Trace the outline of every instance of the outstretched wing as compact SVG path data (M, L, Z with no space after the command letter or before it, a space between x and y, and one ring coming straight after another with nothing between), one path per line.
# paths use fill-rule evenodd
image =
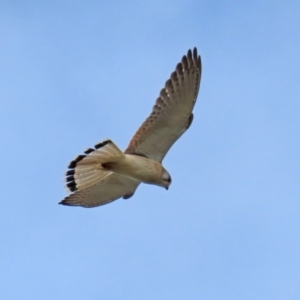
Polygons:
M58 204L74 206L80 206L89 208L103 205L109 203L122 197L126 199L130 198L134 193L140 182L124 176L114 173L110 172L107 176L103 178L98 182L90 186L83 189L79 190L68 196Z
M177 66L175 71L171 75L170 79L166 82L165 87L162 89L150 115L135 134L124 153L131 154L141 155L161 162L168 151L175 142L188 128L191 124L193 119L192 111L196 101L199 89L201 76L201 58L198 56L196 47L193 51L189 50L186 56L184 55L181 61Z
M74 193L68 196L59 204L74 206L93 207L103 205L111 202L121 197L128 199L133 195L140 182L135 180L112 172L102 167L102 162L109 156L111 160L121 152L114 144L111 140L107 140L96 144L94 148L89 148L84 151L85 154L77 156L75 159L70 162L66 176L66 187L69 191Z

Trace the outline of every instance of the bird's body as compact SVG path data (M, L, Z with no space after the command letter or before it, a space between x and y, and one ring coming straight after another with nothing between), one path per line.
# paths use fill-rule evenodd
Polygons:
M163 166L158 162L141 156L128 154L124 154L124 156L116 163L112 163L104 164L103 167L113 172L139 181L144 183L157 185L162 187L161 180L162 174L164 170Z
M189 50L186 56L184 56L161 91L151 114L142 125L132 139L126 150L122 152L112 141L108 139L84 151L84 155L77 156L69 165L69 169L66 174L67 188L73 193L60 202L60 204L75 206L92 207L103 205L111 202L119 198L127 199L132 196L140 183L154 184L168 189L171 183L171 177L161 163L165 155L174 143L189 127L194 119L192 111L197 98L201 76L201 61L195 47L193 51Z

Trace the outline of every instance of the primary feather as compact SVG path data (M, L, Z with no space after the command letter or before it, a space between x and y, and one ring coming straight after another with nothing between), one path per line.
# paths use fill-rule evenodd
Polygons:
M171 75L170 79L166 81L165 86L161 91L150 115L135 134L125 152L145 156L161 162L168 151L175 142L186 130L191 124L193 118L192 111L196 101L199 89L201 77L201 60L197 53L197 49L193 48L193 53L190 49L177 66L175 71Z

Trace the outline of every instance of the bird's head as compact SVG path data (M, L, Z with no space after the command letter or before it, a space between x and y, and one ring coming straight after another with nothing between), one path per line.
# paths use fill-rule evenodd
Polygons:
M169 173L163 168L162 177L162 186L166 188L167 191L171 183L171 177Z

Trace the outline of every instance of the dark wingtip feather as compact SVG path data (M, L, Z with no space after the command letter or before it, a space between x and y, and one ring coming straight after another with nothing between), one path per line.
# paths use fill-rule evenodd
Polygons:
M171 88L172 87L172 83L171 79L168 79L165 84L166 89L167 88Z
M171 78L172 80L177 81L178 81L178 76L176 71L174 71L173 73L172 71Z
M89 154L93 152L94 151L96 150L92 148L87 148L84 152L85 154Z
M79 155L72 161L71 161L68 167L68 168L73 169L77 166L75 165L84 158L87 156L85 155Z
M176 67L176 71L180 74L184 73L183 72L183 68L181 63L178 63Z
M199 66L203 65L202 64L202 61L201 56L198 56Z
M112 143L112 141L111 140L108 140L95 144L95 149L98 149L105 146L106 145L110 143Z
M184 55L182 59L182 65L183 69L187 69L188 67L188 61L186 55Z
M190 127L193 121L194 116L192 112L189 117L188 122L186 128L186 130Z
M134 195L134 193L131 193L123 195L122 199L123 198L125 200L126 200L130 198Z
M96 150L92 148L88 148L83 151L85 154L89 154L95 151Z
M197 50L197 49L198 48L194 47L193 52L193 57L196 61L198 57Z
M69 189L72 193L73 192L77 190L76 183L73 181L66 184L66 185Z
M66 182L70 182L75 180L74 176L72 174L71 176L67 176L65 179Z
M78 205L71 203L67 202L69 201L65 199L61 201L57 204L59 204L67 206L78 206Z
M73 169L74 169L77 163L77 162L73 160L73 161L70 162L68 166L68 168Z
M73 168L72 170L68 170L65 174L65 176L75 175L73 174L75 174L75 170Z

